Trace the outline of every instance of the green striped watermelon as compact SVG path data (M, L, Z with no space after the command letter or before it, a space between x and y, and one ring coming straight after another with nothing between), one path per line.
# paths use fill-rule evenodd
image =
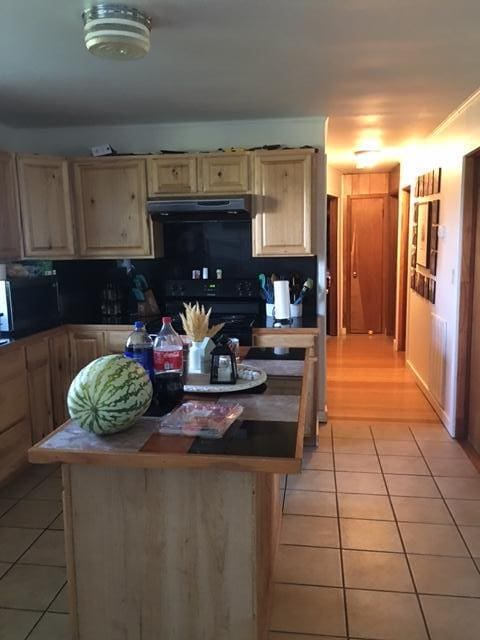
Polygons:
M106 435L125 430L130 427L136 418L144 414L151 402L153 390L149 377L144 368L132 359L119 355L110 355L96 359L90 363L79 372L72 382L68 392L67 402L69 413L72 419L84 429L96 434Z

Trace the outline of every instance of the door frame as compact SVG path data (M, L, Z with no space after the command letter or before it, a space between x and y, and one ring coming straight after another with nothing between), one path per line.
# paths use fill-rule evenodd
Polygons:
M338 275L339 271L338 258L339 202L339 196L327 195L327 268L331 278L327 282L328 293L327 296L327 314L328 330L327 334L331 336L337 336L339 331L338 314L339 303L338 296Z
M343 281L343 285L344 295L343 299L344 317L344 324L347 334L351 334L350 319L350 302L351 284L350 280L351 266L351 253L350 249L351 227L351 203L352 199L368 199L379 198L383 199L382 245L381 249L382 259L382 267L379 280L382 298L381 307L381 314L382 336L384 332L384 294L383 290L384 274L384 249L385 215L388 204L388 194L384 193L377 194L347 195L347 213L345 223L343 262L344 266Z
M476 228L480 221L480 147L464 158L463 206L462 217L461 243L460 247L461 255L459 309L457 366L456 381L456 406L455 437L461 439L468 437L468 424L470 376L471 341L472 337L474 289L474 275L476 254Z
M404 188L400 189L399 195L401 199L400 205L401 219L399 223L400 231L397 282L397 301L395 335L395 351L406 351L407 304L409 263L409 232L410 218L411 188L409 186Z

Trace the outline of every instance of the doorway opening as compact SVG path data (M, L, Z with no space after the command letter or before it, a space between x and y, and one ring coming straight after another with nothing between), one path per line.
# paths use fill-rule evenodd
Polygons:
M410 204L410 186L401 190L399 208L400 217L399 226L399 249L397 289L396 325L395 330L395 346L397 351L406 351L406 325L408 284L409 262L409 226Z
M389 172L377 173L345 174L342 181L343 189L344 222L343 237L343 326L348 334L382 334L393 337L396 332L397 262L398 229L399 179L399 166Z
M338 197L329 195L327 197L327 296L326 319L326 333L330 336L336 336L338 333Z
M456 438L466 438L476 451L480 454L480 398L478 392L478 387L480 380L480 327L478 321L480 314L480 236L480 148L465 158L464 200L461 253L460 294L458 349L456 412Z

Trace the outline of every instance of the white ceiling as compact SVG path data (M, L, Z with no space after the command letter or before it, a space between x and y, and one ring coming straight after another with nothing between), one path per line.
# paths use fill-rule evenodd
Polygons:
M339 166L348 166L352 148L362 146L362 138L376 137L393 153L404 142L425 135L477 88L480 79L478 71L480 0L139 0L131 3L146 10L153 18L151 55L141 61L123 62L101 60L86 52L83 46L81 12L88 4L80 0L1 0L0 39L0 122L15 127L36 127L103 124L242 119L324 115L330 116L328 149Z

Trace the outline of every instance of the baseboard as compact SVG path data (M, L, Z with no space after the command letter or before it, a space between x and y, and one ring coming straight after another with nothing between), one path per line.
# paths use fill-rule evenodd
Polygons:
M412 373L413 374L420 389L438 416L440 420L452 437L455 437L455 429L449 416L430 391L427 383L418 372L412 363L407 358L406 363Z

